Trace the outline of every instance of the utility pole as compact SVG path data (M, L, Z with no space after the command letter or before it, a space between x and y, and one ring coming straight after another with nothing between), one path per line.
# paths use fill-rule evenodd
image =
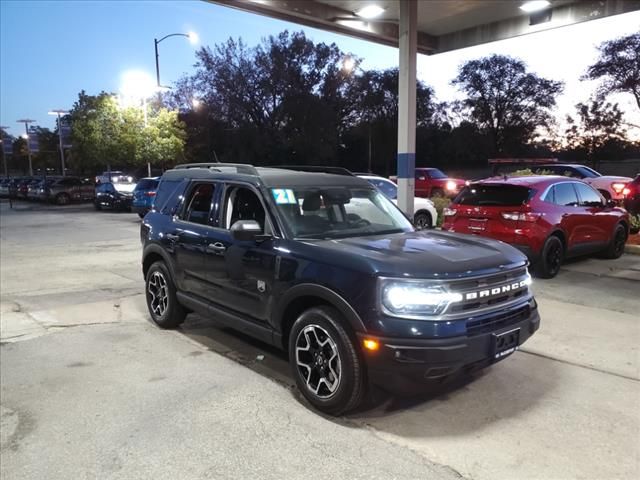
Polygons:
M59 144L60 154L61 158L61 162L62 176L66 175L65 159L64 154L63 141L62 130L61 115L65 115L70 112L60 109L56 109L48 112L50 116L51 115L57 115L58 128Z
M21 119L16 121L18 122L16 123L24 123L25 125L25 131L26 135L27 147L29 166L29 172L30 176L33 176L32 157L31 150L29 142L29 124L36 122L34 121L36 120L28 119Z
M6 137L7 141L9 139L8 134L5 138L5 131L10 128L6 126L0 126L0 130L2 130L2 138L0 143L2 143L2 147L4 174L5 177L8 178L7 156L6 151L5 153L4 142Z

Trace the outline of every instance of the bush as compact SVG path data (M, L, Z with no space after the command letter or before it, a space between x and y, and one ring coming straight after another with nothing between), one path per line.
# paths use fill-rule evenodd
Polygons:
M429 199L433 202L435 207L438 214L437 223L436 227L441 227L443 222L443 209L449 206L451 202L451 199L444 197L433 197Z
M640 230L640 214L630 214L630 233L635 234L639 232Z

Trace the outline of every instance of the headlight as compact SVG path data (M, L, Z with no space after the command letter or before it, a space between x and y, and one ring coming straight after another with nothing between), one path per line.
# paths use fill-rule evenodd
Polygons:
M450 191L454 191L457 190L457 186L456 182L449 180L451 181L447 181L446 185L446 189Z
M380 294L382 306L386 313L396 316L436 316L444 312L451 303L463 301L462 294L450 292L443 285L435 285L427 281L415 281L396 279L381 279Z
M623 191L627 184L623 183L615 182L617 183L612 183L611 188L618 194L619 194Z

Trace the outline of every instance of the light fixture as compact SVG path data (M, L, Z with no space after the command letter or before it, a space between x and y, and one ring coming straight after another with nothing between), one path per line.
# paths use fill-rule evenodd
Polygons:
M126 72L122 75L122 80L121 91L125 97L128 97L136 99L142 99L150 97L156 89L155 83L150 75L143 71L134 70Z
M200 107L201 103L201 101L197 98L193 98L192 101L192 105L194 109L198 109Z
M522 4L519 8L525 12L530 13L545 9L550 5L550 1L546 0L532 0Z
M355 12L356 15L362 18L368 19L372 19L378 17L386 10L378 5L372 4L373 5L368 5Z
M187 35L190 42L195 45L196 44L198 43L199 39L198 34L192 31L187 33Z

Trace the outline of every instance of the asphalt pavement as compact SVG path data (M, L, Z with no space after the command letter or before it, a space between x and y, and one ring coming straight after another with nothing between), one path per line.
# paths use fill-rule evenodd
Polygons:
M88 206L50 207L23 203L10 210L4 202L0 206L0 477L9 479L152 478L362 478L407 479L442 478L499 479L640 478L640 256L625 255L619 260L582 259L566 265L555 280L533 280L543 319L540 331L513 356L481 373L411 398L393 397L378 391L362 410L343 418L327 418L310 409L294 388L284 354L243 335L217 326L215 320L190 315L181 330L162 331L150 324L144 303L140 263L139 220L135 214L95 212Z

